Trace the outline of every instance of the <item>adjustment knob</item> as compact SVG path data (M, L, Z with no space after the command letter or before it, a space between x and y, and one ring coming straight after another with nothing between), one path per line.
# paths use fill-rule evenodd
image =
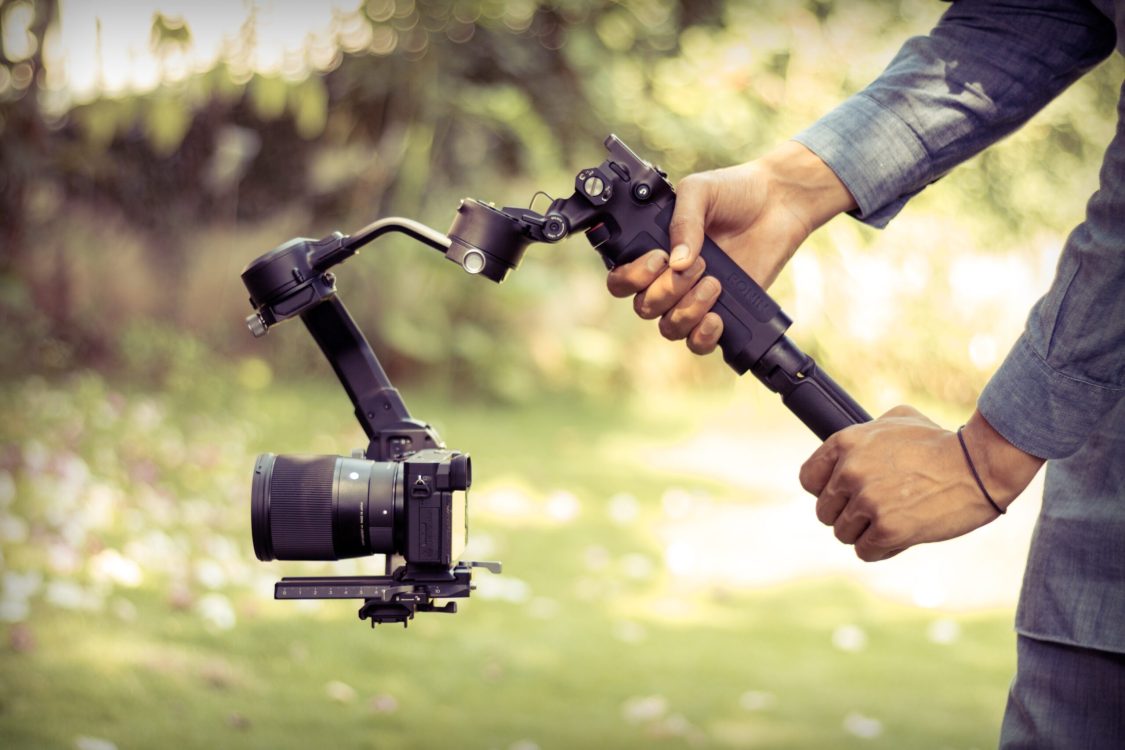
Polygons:
M262 316L260 313L255 312L246 318L247 327L255 338L259 338L267 334L268 329Z
M568 232L568 226L564 217L556 214L547 215L543 228L543 235L549 241L553 242L558 241L565 237Z
M603 223L592 228L586 232L586 236L592 247L597 248L603 244L611 238L611 233L608 227Z

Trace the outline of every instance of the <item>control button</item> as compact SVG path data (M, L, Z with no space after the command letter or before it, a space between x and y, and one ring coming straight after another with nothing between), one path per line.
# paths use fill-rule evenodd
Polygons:
M600 224L587 231L587 238L592 247L596 248L603 244L611 238L611 232L605 224Z

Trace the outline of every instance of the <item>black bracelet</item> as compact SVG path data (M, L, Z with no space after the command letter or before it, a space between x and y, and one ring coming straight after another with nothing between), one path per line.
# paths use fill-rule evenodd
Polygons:
M988 503L996 510L998 514L1002 515L1007 512L999 506L986 489L973 463L962 434L965 425L963 425L957 429L957 436L966 461L973 477Z

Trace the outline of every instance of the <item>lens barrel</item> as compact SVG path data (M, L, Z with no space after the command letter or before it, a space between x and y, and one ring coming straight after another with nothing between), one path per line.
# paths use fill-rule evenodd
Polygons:
M255 554L261 560L316 560L327 561L383 553L393 553L399 541L396 537L396 522L402 517L403 507L400 473L401 464L335 456L298 456L267 453L259 455L255 463L251 503L251 522Z

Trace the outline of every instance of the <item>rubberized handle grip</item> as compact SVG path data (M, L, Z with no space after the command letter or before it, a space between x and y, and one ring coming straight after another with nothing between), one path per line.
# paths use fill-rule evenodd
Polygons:
M825 372L812 363L811 367L783 399L783 403L822 440L843 428L871 420L871 416L857 403Z
M720 281L722 292L712 309L723 320L723 330L719 342L725 360L740 376L751 368L787 330L791 322L773 299L729 256L709 238L705 237L701 254L706 264L705 273Z

